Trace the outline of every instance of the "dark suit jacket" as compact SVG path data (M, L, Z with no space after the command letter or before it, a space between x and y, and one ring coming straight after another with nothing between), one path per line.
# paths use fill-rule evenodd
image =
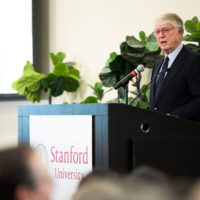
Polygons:
M165 114L168 113L179 116L179 117L187 119L196 121L200 121L200 55L197 54L191 51L184 46L174 61L170 69L170 71L165 78L163 85L158 96L157 100L156 102L154 97L155 89L155 80L151 82L150 95L150 109L160 112ZM164 59L162 58L155 63L152 74L152 80L157 75Z

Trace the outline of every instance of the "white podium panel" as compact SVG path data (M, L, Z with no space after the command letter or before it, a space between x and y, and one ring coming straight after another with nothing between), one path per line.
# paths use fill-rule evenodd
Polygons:
M78 184L81 179L88 173L92 171L92 116L90 115L29 115L29 128L30 130L29 135L30 141L30 145L37 149L48 166L49 171L51 175L54 185L53 200L67 199L69 200L75 191Z

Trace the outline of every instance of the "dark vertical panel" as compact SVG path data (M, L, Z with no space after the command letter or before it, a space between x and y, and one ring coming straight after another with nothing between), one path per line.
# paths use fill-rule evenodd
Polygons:
M33 59L34 57L33 64L34 66L36 71L43 73L48 72L48 64L49 56L48 58L49 48L49 1L47 0L32 0L33 10L33 28Z
M102 128L103 130L102 123L102 116L94 116L94 131L93 138L94 136L93 142L94 140L93 145L93 150L94 166L96 168L102 168L103 166L102 160L103 158L103 154L102 149L103 145L103 141Z
M109 135L108 128L109 124L107 123L109 123L108 114L104 116L102 116L102 133L101 133L103 137L102 140L103 138L103 144L102 148L103 154L103 160L102 160L104 168L107 169L109 168L109 158L110 160L109 155L109 137L108 139Z

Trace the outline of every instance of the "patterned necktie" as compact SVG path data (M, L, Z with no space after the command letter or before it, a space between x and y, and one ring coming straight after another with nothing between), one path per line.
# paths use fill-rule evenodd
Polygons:
M164 72L162 73L158 76L158 78L156 83L155 92L155 100L157 100L158 95L163 84L165 77L165 72ZM167 56L164 61L164 63L162 67L161 71L167 70L168 66L169 59Z

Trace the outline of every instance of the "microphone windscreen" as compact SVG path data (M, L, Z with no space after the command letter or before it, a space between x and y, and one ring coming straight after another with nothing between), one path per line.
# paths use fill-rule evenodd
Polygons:
M140 72L144 71L144 67L141 63L139 66L138 64L137 70Z

